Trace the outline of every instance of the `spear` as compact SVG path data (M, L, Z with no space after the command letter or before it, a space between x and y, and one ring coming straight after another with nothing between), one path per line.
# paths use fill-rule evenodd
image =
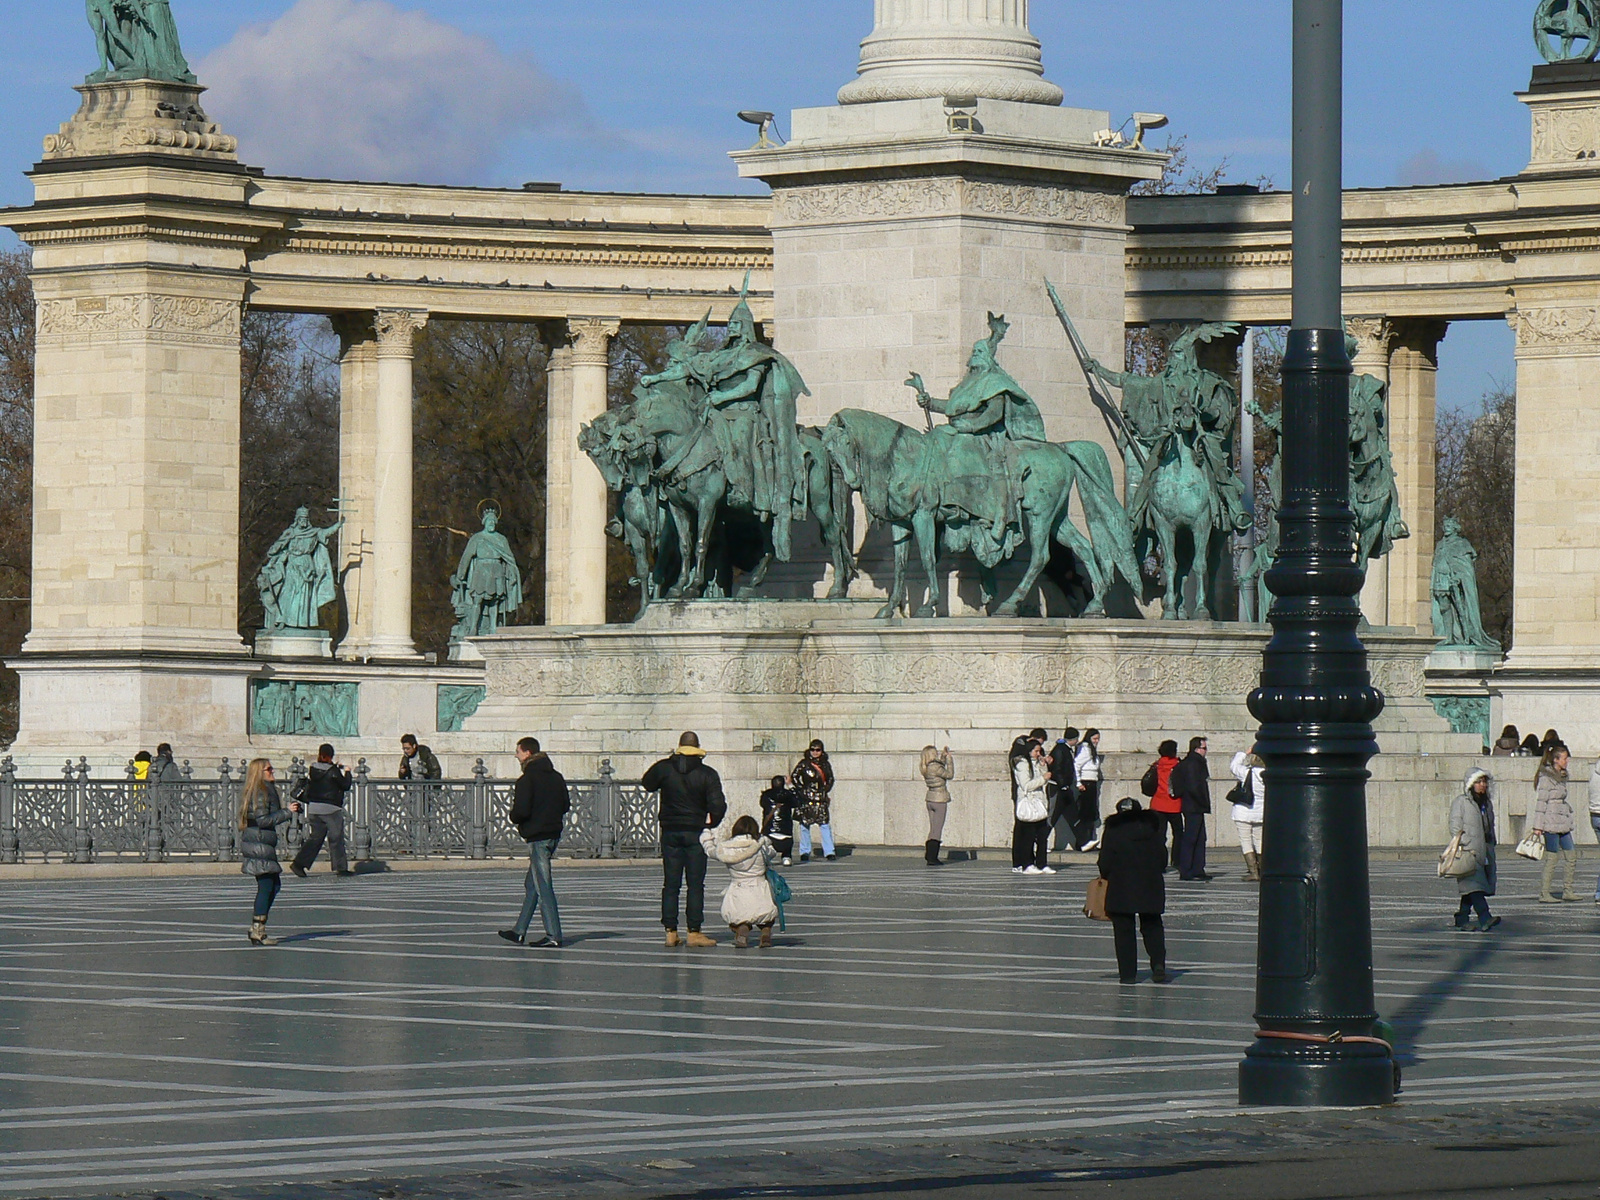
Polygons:
M1124 449L1131 448L1141 470L1145 466L1146 456L1136 440L1131 435L1121 411L1104 390L1103 383L1089 365L1091 358L1056 289L1050 281L1046 279L1046 287L1058 318L1066 332L1086 378L1090 397L1105 419L1119 447Z

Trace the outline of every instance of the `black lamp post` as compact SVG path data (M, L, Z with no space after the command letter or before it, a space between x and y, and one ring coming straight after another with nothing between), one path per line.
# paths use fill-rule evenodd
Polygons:
M1275 631L1265 653L1261 684L1248 701L1260 722L1259 748L1266 765L1266 821L1259 927L1256 1018L1260 1032L1240 1067L1240 1102L1252 1105L1366 1106L1393 1101L1393 1065L1389 1048L1373 1036L1375 1022L1365 805L1366 763L1378 750L1371 725L1384 703L1371 681L1357 630L1363 571L1357 559L1349 496L1348 389L1351 366L1344 344L1342 313L1342 0L1294 0L1293 323L1283 367L1283 500L1278 557L1266 580L1277 599L1269 617Z

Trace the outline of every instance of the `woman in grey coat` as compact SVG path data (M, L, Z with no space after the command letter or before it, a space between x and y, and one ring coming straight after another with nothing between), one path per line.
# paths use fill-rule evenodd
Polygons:
M248 936L252 945L275 945L277 940L266 935L266 925L272 904L281 886L281 868L277 852L278 842L277 827L289 821L292 813L300 810L300 803L292 803L287 810L282 806L274 777L274 768L268 759L258 758L249 763L238 812L239 841L243 873L256 878L257 892L252 921Z
M1497 874L1496 855L1497 836L1493 799L1494 779L1486 770L1474 769L1466 777L1463 791L1452 803L1450 813L1450 833L1461 836L1461 850L1474 856L1477 863L1475 871L1457 880L1460 893L1460 905L1455 917L1455 929L1465 932L1471 929L1469 913L1475 910L1478 919L1477 930L1485 933L1500 924L1500 918L1491 914L1486 898L1496 893Z

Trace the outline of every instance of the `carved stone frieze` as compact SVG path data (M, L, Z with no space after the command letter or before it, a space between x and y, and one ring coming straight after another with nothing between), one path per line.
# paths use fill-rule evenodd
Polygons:
M164 339L237 341L240 334L242 304L229 300L162 294L125 294L39 301L37 316L38 337L53 338L98 335L160 334Z
M765 696L979 694L1188 696L1195 697L1236 696L1242 700L1260 677L1260 656L1139 653L1122 655L948 652L934 653L829 653L768 651L740 654L611 653L586 649L571 656L492 660L488 667L491 694L527 698L564 696L755 695ZM1422 676L1420 661L1412 673L1395 675L1392 694L1421 694Z
M1518 309L1512 316L1512 323L1517 333L1518 346L1523 348L1568 347L1583 345L1600 345L1600 308L1593 306Z
M828 225L874 220L974 214L1054 223L1120 226L1126 221L1123 198L1114 193L947 177L931 179L888 180L780 189L774 196L774 226Z
M1533 137L1531 166L1566 167L1596 159L1600 151L1600 108L1591 103L1570 106L1540 106L1532 112Z
M1419 697L1424 694L1426 680L1425 669L1425 659L1412 657L1374 657L1370 662L1369 668L1373 685L1387 697L1406 698Z

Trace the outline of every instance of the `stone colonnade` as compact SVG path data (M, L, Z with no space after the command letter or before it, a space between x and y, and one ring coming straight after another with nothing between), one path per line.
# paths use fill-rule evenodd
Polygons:
M340 505L345 514L340 556L349 625L338 655L349 660L403 660L417 657L412 635L414 496L414 358L416 337L431 317L423 311L380 309L371 314L337 314L332 321L341 341ZM578 429L607 410L610 346L622 323L612 318L577 317L538 323L550 349L547 370L547 435L546 620L549 625L605 623L608 492L601 474L577 447Z

